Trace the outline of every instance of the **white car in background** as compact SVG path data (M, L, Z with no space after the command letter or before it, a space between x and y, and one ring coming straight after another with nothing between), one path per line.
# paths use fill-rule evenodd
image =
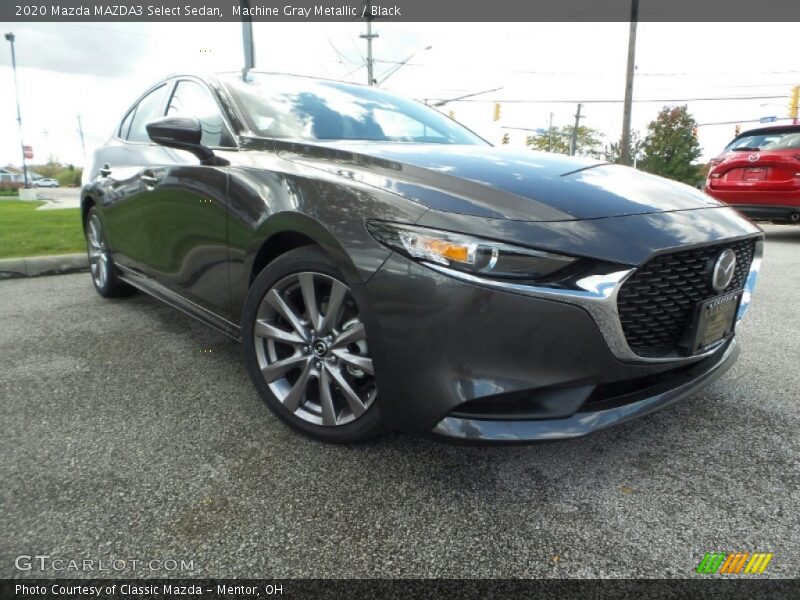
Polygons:
M56 188L60 186L57 180L50 178L42 178L33 182L34 187L43 187Z

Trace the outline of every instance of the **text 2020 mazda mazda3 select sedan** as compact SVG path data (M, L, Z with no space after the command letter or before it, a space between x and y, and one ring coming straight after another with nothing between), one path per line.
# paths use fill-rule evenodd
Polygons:
M139 288L242 341L247 369L260 395L280 419L309 435L332 442L369 438L385 427L468 440L524 441L578 436L652 411L697 391L727 370L738 355L733 331L748 307L760 264L762 232L732 209L691 188L621 166L528 151L501 151L428 106L377 89L336 82L250 72L204 78L177 76L153 85L122 117L112 137L95 154L82 190L82 208L94 286L102 296L118 296Z

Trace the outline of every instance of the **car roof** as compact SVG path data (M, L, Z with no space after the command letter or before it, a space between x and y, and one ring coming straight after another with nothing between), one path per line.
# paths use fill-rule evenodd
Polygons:
M368 87L367 85L355 82L339 80L335 79L316 76L281 72L266 71L255 69L250 69L247 73L285 78L303 79L313 81L322 81L339 83L359 87ZM242 70L236 71L220 71L206 76L206 78L226 78L232 75L237 75L241 78Z
M752 129L742 132L733 139L735 140L747 136L754 135L758 135L774 133L791 133L800 132L800 124L796 125L782 125L766 127L763 127Z

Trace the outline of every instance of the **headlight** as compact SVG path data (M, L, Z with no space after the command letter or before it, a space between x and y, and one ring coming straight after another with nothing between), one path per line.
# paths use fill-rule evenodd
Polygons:
M370 232L378 241L411 258L424 262L430 262L477 275L493 278L528 280L539 279L555 273L574 263L575 258L492 241L435 229L370 220L367 225Z

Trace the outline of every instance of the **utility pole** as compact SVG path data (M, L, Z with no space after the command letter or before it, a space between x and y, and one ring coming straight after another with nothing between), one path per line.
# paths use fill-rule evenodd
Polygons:
M548 131L548 152L552 152L552 141L553 119L553 112L549 112L550 115Z
M85 160L86 154L85 150L84 133L82 127L81 115L79 113L77 116L78 127L78 131L80 138L83 156Z
M375 83L373 73L374 64L372 46L372 40L380 36L376 33L372 33L372 22L373 18L371 12L371 0L365 0L366 7L365 14L366 16L367 30L366 34L361 34L360 38L366 39L367 43L367 59L366 57L367 67L368 85L372 87Z
M577 106L577 110L575 116L575 122L571 138L570 149L570 155L573 156L576 154L577 149L578 135L578 130L581 117L582 119L581 112L582 104L578 103Z
M250 16L250 11L249 0L240 0L242 9L248 9L241 12L247 12L248 16L242 18L242 34L244 58L244 66L242 72L242 79L246 80L248 71L254 68L255 64L255 56L252 31L252 16Z
M620 159L622 164L627 165L631 165L631 121L635 60L636 36L638 20L639 0L631 0L631 10L627 64L624 104L623 125L621 140L621 155Z
M17 118L19 127L20 141L22 153L22 161L24 185L25 189L29 187L26 159L25 156L25 147L23 139L23 132L21 114L19 99L19 91L17 78L15 54L15 48L14 44L15 40L15 35L11 32L5 34L5 39L10 42L12 59L12 65L15 89L17 110Z

